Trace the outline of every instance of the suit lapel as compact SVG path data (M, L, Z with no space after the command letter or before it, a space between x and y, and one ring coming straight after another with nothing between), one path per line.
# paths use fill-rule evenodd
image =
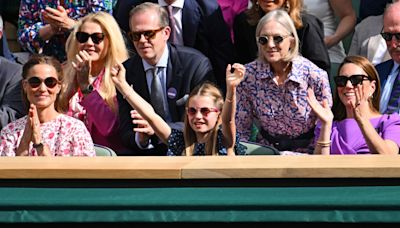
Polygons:
M183 78L183 68L181 63L177 52L175 47L171 45L168 45L169 51L168 65L167 72L167 87L166 85L168 103L171 116L174 122L181 121L177 109L176 100L182 98L180 97L181 91L181 86Z
M128 79L128 74L130 79L129 82L130 85L133 85L134 90L143 97L146 101L150 101L150 95L148 87L146 78L146 74L144 70L142 61L139 55L136 55L133 60L133 66L129 72L128 73L127 77Z

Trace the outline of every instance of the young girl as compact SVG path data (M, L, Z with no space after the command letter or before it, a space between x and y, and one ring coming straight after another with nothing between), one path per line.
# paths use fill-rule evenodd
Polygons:
M186 113L184 117L185 126L183 132L179 130L173 129L155 112L152 106L133 90L125 80L125 69L120 63L118 66L112 68L111 72L113 81L117 88L136 111L143 117L161 140L168 145L168 150L167 155L184 155L188 156L197 155L230 155L241 154L245 147L240 145L236 135L236 127L234 118L236 110L236 87L244 77L245 69L243 65L239 64L228 65L226 71L226 83L227 87L226 102L223 101L223 97L219 89L210 83L205 83L196 87L191 93L186 104ZM230 73L233 67L235 73Z

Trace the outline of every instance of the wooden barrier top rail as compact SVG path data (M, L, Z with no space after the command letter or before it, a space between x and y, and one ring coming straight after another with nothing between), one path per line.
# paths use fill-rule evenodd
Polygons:
M174 157L161 156L121 157L6 157L0 157L0 179L197 179L201 178L210 179L253 178L400 178L400 156L378 155L361 155L329 156L318 155L304 156L300 155L286 156L238 156L234 157L218 156Z

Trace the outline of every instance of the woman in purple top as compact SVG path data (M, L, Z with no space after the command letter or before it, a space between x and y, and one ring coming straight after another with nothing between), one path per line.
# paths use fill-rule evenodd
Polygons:
M383 115L379 112L380 90L380 84L378 75L373 65L366 58L359 56L347 56L339 68L339 76L334 77L337 88L334 97L334 102L332 112L325 100L321 104L316 100L312 91L308 90L308 101L313 110L317 115L319 119L315 133L315 154L398 154L400 143L400 117L396 114L387 114Z

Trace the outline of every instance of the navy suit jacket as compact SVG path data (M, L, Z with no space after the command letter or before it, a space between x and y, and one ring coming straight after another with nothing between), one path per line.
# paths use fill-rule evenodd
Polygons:
M233 54L234 54L232 41L231 41L229 29L224 20L222 12L216 0L185 0L182 12L182 25L184 46L192 47L202 52L211 61L217 85L224 91L226 86L225 79L225 71L227 64L233 63ZM158 0L128 0L124 1L119 1L114 12L114 16L123 30L129 31L129 11L135 6L144 2L149 2L158 3Z
M169 56L167 70L167 81L166 86L167 92L172 91L177 95L173 96L167 96L170 113L173 122L182 122L185 110L185 104L177 104L177 100L181 99L187 94L196 86L207 80L213 81L214 77L211 65L207 57L195 49L181 46L175 46L171 44L168 45L169 51ZM135 134L133 131L134 126L130 114L132 108L126 100L118 93L120 124L121 137L125 146L130 149L127 155L165 155L167 146L155 143L155 150L143 150L139 149L135 141ZM147 101L151 104L151 101L142 60L138 54L129 59L123 64L126 69L126 79L128 84L132 85L135 91ZM155 136L151 142L157 142Z
M393 67L394 63L395 62L391 59L384 62L377 65L376 64L376 69L378 73L380 81L381 87L381 95L383 92L383 87L385 86L387 78L391 71Z
M21 79L22 67L20 64L14 63L10 61L3 57L0 57L0 129L9 123L21 117L26 114L26 109L23 104L22 100L21 85Z

